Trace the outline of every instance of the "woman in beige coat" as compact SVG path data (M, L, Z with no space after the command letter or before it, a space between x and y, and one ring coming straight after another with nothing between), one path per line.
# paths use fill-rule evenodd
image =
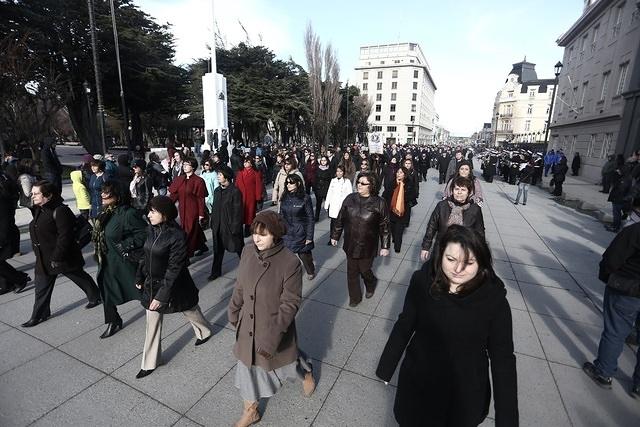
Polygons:
M316 387L310 365L298 350L296 334L295 319L302 297L302 269L297 256L284 246L281 237L286 233L286 227L280 216L272 211L261 211L255 218L251 227L254 244L245 245L238 269L237 279L228 309L229 322L236 327L236 341L233 352L238 359L235 382L244 401L244 412L235 427L248 426L259 421L258 403L260 399L273 396L283 384L284 379L303 378L304 395L309 397Z

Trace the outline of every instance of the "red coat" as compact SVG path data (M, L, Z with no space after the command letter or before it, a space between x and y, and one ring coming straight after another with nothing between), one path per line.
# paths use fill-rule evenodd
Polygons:
M177 176L172 182L168 190L173 201L178 201L179 205L179 216L182 227L187 235L187 248L189 257L193 256L194 252L204 246L206 239L199 222L199 217L205 217L205 207L204 200L208 194L204 180L193 173L189 179L184 175Z
M261 173L252 168L244 168L237 173L235 184L242 194L244 214L244 219L243 224L250 225L255 217L256 213L257 201L262 200L263 186L263 182Z

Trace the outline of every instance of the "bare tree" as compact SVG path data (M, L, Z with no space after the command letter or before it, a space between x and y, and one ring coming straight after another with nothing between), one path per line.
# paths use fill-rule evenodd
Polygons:
M309 85L311 93L313 112L312 135L314 145L318 144L328 146L330 131L338 119L342 97L340 93L340 85L339 78L340 70L335 52L330 43L324 50L320 41L309 22L305 35L305 49L308 66Z

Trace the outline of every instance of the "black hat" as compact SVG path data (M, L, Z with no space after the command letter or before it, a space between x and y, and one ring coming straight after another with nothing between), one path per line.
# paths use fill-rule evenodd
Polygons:
M144 170L146 166L146 162L142 159L137 159L133 162L132 167L133 168L138 167Z
M178 216L178 212L174 202L167 196L163 196L159 195L152 198L149 203L149 207L159 213L164 217L166 221L171 221L175 220Z

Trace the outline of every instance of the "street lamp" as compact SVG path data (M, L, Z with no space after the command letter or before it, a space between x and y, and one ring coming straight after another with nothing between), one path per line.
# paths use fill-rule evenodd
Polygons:
M95 80L95 85L97 100L97 111L99 122L99 126L101 142L100 146L102 154L106 154L105 125L104 108L102 96L102 90L97 47L97 41L95 17L94 6L93 0L87 0L89 14L90 28L91 42L93 57Z
M128 117L125 100L125 95L123 85L120 56L118 35L116 23L114 0L110 0L110 6L112 23L114 38L114 43L119 81L120 89L120 94L124 125L124 130L126 143L129 157L131 158L132 146L130 134L130 128L128 121Z
M545 132L545 137L544 141L545 147L545 153L548 149L548 141L550 130L552 115L553 108L559 79L563 65L559 60L554 67L555 80L554 83L548 117L547 124Z

